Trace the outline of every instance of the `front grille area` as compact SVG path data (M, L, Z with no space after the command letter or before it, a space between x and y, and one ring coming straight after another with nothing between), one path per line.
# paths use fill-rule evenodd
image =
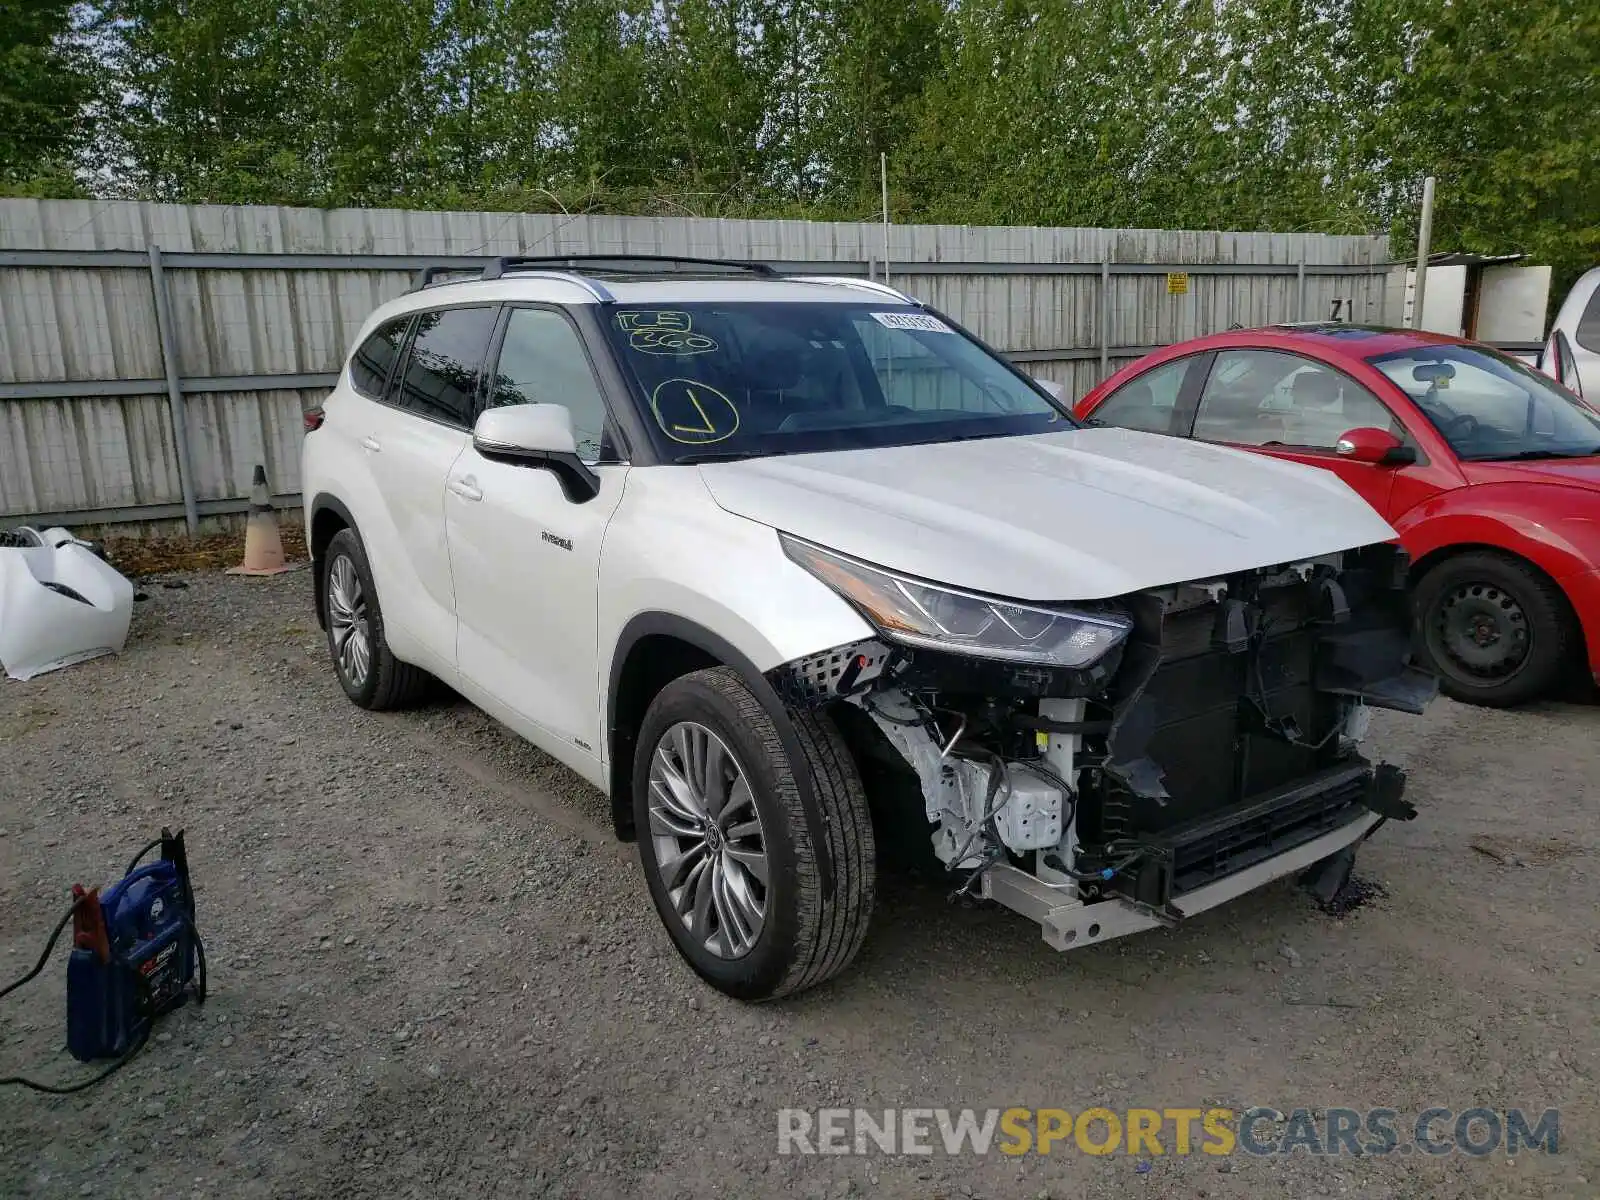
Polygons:
M1248 577L1228 581L1233 600L1162 604L1140 626L1146 647L1160 650L1141 691L1129 694L1110 742L1109 765L1087 783L1079 808L1080 860L1090 870L1117 866L1138 855L1107 884L1110 890L1156 907L1350 823L1364 809L1373 771L1338 734L1347 703L1343 696L1318 688L1319 661L1331 624L1314 582L1267 587Z
M1089 845L1141 840L1303 780L1335 764L1340 747L1334 731L1343 714L1340 698L1315 688L1317 641L1321 631L1312 623L1298 589L1282 587L1261 597L1267 627L1258 647L1236 653L1213 643L1218 611L1215 603L1164 616L1161 628L1160 662L1125 721L1148 732L1141 752L1162 769L1165 798L1137 794L1108 774L1097 781L1095 801L1080 811L1080 838ZM1294 741L1266 728L1268 719L1297 731Z
M1372 780L1371 768L1365 760L1355 759L1264 795L1214 811L1195 820L1168 828L1145 842L1151 850L1124 873L1112 887L1132 899L1157 906L1345 826L1364 810L1363 800Z
M1371 777L1365 763L1327 771L1277 796L1225 810L1196 822L1169 830L1158 840L1172 855L1172 893L1179 895L1251 866L1343 826L1356 816Z

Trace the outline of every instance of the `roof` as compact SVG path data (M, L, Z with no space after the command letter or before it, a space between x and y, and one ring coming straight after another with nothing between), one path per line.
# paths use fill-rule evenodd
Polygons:
M375 310L363 324L362 337L378 324L401 315L449 305L530 301L566 305L623 304L766 303L869 303L886 308L913 306L916 302L883 284L852 277L698 277L681 274L628 276L625 282L610 276L592 276L564 270L513 271L492 279L471 278L435 283L406 293Z
M1289 340L1306 341L1363 358L1421 346L1460 344L1468 340L1461 337L1419 329L1333 322L1269 326L1263 330L1279 333Z
M859 302L875 297L886 305L905 305L911 302L906 297L866 287L866 281L819 282L794 278L753 279L664 276L630 277L625 281L560 272L511 273L493 281L472 279L437 284L405 294L409 309L478 300L542 299L562 303L599 303L613 301L622 304L720 302Z
M507 299L499 285L516 284L516 297L528 298L529 287L539 298L564 303L673 303L758 301L839 302L841 288L878 295L883 302L904 305L915 301L885 284L854 276L782 276L768 263L754 261L623 253L561 256L507 256L485 259L479 267L431 266L422 271L410 295L443 293L456 303L468 297ZM563 294L546 294L551 287Z
M1231 330L1181 343L1189 351L1251 344L1269 346L1277 344L1287 347L1309 343L1335 353L1364 358L1420 346L1462 344L1469 339L1423 330L1337 322L1307 322L1278 324L1255 328Z

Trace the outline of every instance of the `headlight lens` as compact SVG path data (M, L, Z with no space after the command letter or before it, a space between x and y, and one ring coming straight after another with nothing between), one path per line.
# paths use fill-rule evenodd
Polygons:
M901 576L779 533L787 555L853 604L888 638L906 645L932 647L976 656L1070 668L1083 668L1099 660L1127 637L1133 622L1118 615L1043 608L984 597Z

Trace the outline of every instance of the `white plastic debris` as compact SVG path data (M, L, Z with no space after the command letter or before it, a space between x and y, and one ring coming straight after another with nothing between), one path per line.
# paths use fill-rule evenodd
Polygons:
M134 585L63 527L40 531L25 527L0 532L0 664L12 679L23 680L101 655L119 653L124 645L132 616Z

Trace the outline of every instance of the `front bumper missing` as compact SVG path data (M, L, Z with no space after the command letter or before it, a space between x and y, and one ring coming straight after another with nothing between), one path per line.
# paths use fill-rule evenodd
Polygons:
M1260 863L1343 826L1362 809L1398 819L1414 818L1415 810L1403 801L1404 773L1386 763L1374 768L1360 756L1353 757L1253 799L1208 813L1149 835L1145 840L1147 852L1136 865L1120 873L1110 889L1135 902L1160 909L1174 899Z
M1039 923L1046 943L1058 950L1068 950L1171 924L1172 915L1117 897L1084 904L1062 888L1052 887L1008 864L997 864L984 875L985 896ZM1339 828L1173 899L1170 907L1180 919L1195 916L1280 878L1292 875L1359 842L1385 818L1366 808Z

